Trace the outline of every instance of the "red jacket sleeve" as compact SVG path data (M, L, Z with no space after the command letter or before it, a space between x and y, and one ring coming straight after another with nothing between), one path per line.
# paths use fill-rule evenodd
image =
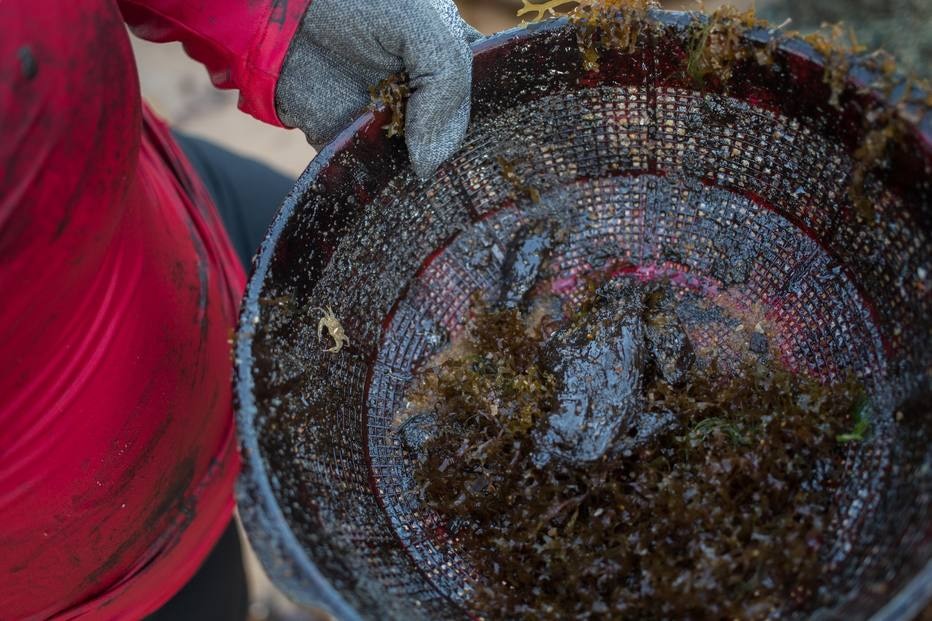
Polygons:
M275 107L276 84L290 43L311 0L118 0L124 18L136 36L155 42L180 41L189 55L207 67L213 84L219 88L231 88L240 90L239 108L269 124L281 126Z

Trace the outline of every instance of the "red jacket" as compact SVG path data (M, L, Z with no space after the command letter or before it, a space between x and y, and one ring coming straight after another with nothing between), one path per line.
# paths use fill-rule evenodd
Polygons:
M231 410L229 343L245 278L208 195L163 124L144 107L123 18L140 36L156 41L181 40L190 54L205 64L217 86L240 89L240 107L267 122L279 124L274 107L275 84L287 47L310 0L167 0L39 2L2 0L0 8L0 288L0 619L136 619L157 609L190 578L226 526L233 507L232 486L237 469Z

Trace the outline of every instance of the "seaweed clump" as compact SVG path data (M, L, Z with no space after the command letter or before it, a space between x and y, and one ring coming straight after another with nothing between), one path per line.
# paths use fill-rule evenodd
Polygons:
M873 86L880 89L886 100L890 101L897 86L902 86L903 95L896 104L880 103L869 108L864 114L863 136L853 154L853 164L847 188L847 196L859 216L869 221L875 218L874 202L869 187L871 178L890 168L894 150L897 146L903 144L911 131L910 122L917 123L932 107L932 86L927 81L909 78L902 82L896 80L895 63L889 56L883 55L878 62L868 62L868 66L877 65L874 69L880 71L880 76Z
M853 164L846 191L848 198L858 215L865 220L873 220L875 216L874 204L868 188L870 176L887 167L893 147L902 142L909 132L907 120L911 104L927 111L932 104L932 89L927 82L908 77L904 84L904 98L896 104L884 102L871 105L864 113L863 136L852 155ZM895 58L881 50L859 58L866 48L858 42L853 30L845 28L842 23L825 25L821 30L801 37L823 57L823 81L829 88L829 105L841 110L841 95L846 87L849 73L856 59L878 76L869 88L878 89L888 102L899 83ZM914 84L922 95L917 101L912 94Z
M540 430L557 405L558 384L542 357L547 333L519 311L479 309L465 334L419 375L411 395L414 410L427 413L436 422L416 451L415 479L422 502L442 516L485 580L477 586L470 605L489 617L535 619L762 618L819 605L820 553L831 534L833 495L843 476L844 442L861 440L865 430L851 407L862 400L860 390L853 381L827 387L772 363L750 358L737 375L719 371L715 363L693 366L685 382L674 387L659 373L646 371L643 387L644 413L674 414L677 422L635 449L587 463L553 460L541 465L535 458Z
M501 175L512 187L515 192L526 196L535 204L539 202L541 197L540 191L525 181L517 172L515 166L515 162L509 160L502 156L498 156L496 159Z
M853 164L847 188L847 196L860 217L869 221L874 219L875 213L874 205L867 190L869 176L886 166L892 146L899 142L906 134L904 123L897 117L893 108L884 108L866 116L864 135L853 154ZM876 120L871 120L870 116L875 116Z
M529 430L537 423L537 415L553 409L556 384L552 375L544 371L541 363L542 315L537 323L528 323L518 309L490 310L481 306L465 336L459 339L425 372L420 375L416 386L409 394L411 405L403 415L426 410L441 414L443 423L439 430L438 441L462 427L481 429L481 434L500 433L498 440L503 446ZM468 468L483 471L492 463L469 462ZM460 456L468 460L473 454L465 450ZM498 447L487 444L490 454L496 453ZM400 424L403 419L397 419L395 425Z
M391 115L389 123L383 126L388 137L403 136L405 129L405 119L406 105L411 92L408 75L405 72L394 74L380 81L376 86L370 87L371 105L373 109L381 105L386 106Z
M810 44L814 50L823 56L824 71L823 78L824 83L830 87L829 105L840 109L840 96L844 89L851 63L852 55L863 52L864 48L858 43L853 30L846 30L841 23L827 25L825 29L804 36L803 40Z
M585 70L598 70L601 50L617 50L627 53L634 53L647 34L657 27L656 23L647 19L649 10L660 7L655 0L550 0L540 3L522 0L523 6L517 13L519 17L533 12L536 16L530 21L535 22L556 14L556 9L571 3L578 6L568 15L576 28ZM703 84L707 76L715 74L724 82L730 78L732 66L739 61L753 57L761 64L770 64L772 60L772 48L758 49L741 39L748 28L767 26L767 22L756 17L753 9L742 11L725 4L712 12L706 20L694 19L691 29L686 72L699 84Z
M613 49L633 54L641 40L642 36L648 33L653 24L645 19L649 9L658 8L659 4L654 0L546 0L542 2L533 2L529 0L522 0L522 7L516 12L519 18L535 12L530 23L538 22L548 17L557 15L556 10L566 5L572 4L576 5L574 10L569 14L570 20L576 28L580 51L582 55L584 67L587 71L599 69L600 51Z
M570 16L570 20L577 29L577 36L585 70L599 70L600 50L616 50L626 53L634 53L639 45L655 26L653 22L646 19L648 10L659 7L655 0L583 0Z
M767 22L756 17L753 9L742 11L728 5L724 5L715 10L704 20L694 19L691 27L687 55L686 72L695 83L702 86L709 76L716 76L722 83L726 83L732 77L732 68L736 63L752 58L762 65L772 64L772 47L758 49L743 39L745 32L750 28L767 26Z

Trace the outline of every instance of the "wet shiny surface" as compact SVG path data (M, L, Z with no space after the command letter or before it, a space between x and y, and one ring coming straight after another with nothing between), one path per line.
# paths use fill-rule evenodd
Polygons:
M710 350L726 361L750 343L760 356L777 355L785 367L833 380L855 372L878 403L870 442L848 446L820 572L830 591L846 595L833 612L853 619L880 609L924 564L932 544L927 535L930 481L929 428L922 416L897 418L894 404L926 382L930 362L930 290L928 140L905 143L891 156L890 173L870 181L877 222L865 223L845 201L864 98L853 89L842 96L843 114L831 108L821 72L800 43L778 53L772 67L736 64L728 90L697 91L682 75L681 18L672 16L658 39L639 52L603 59L599 74L581 71L575 35L545 31L511 43L507 53L491 45L477 62L473 126L462 150L428 183L416 180L405 167L403 146L384 142L382 118L363 122L304 181L274 230L252 284L239 337L241 421L247 454L243 509L283 586L300 598L326 597L345 617L463 619L465 602L484 579L460 537L418 500L403 442L390 431L416 371L464 330L474 298L500 296L503 274L533 273L569 309L580 303L588 275L606 271L644 280L666 279L679 297L678 317L698 360ZM320 352L307 308L331 305L352 342L336 356ZM532 253L513 253L512 268L503 267L520 227L551 221L561 233L536 268ZM654 342L658 360L686 360L688 356L675 338ZM524 185L539 192L539 202L504 178L498 159L505 158ZM285 295L292 303L260 305Z

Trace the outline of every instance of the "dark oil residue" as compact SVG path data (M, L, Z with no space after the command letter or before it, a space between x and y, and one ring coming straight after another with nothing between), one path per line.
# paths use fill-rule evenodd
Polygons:
M820 604L821 553L830 537L834 493L842 479L845 442L863 437L861 389L852 381L826 387L749 350L739 374L720 371L714 360L698 362L676 317L675 299L668 284L598 286L586 312L563 317L556 328L539 312L479 304L467 332L419 373L412 390L410 410L396 421L396 429L416 466L414 474L421 500L441 516L484 578L469 604L487 618L563 619L568 618L764 618L772 614L802 612ZM558 449L547 436L562 425L557 419L587 401L578 423L604 428L594 450L591 434L566 435ZM583 365L588 377L569 377L567 371Z
M569 18L576 28L584 68L589 71L599 70L601 50L615 50L627 53L634 53L638 46L644 44L646 38L655 27L655 23L646 19L648 10L659 6L654 0L609 0L593 1L581 1Z

